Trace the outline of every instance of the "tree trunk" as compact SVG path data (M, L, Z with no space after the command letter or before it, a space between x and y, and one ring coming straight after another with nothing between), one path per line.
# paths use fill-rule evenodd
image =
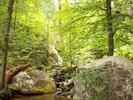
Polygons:
M7 22L5 31L4 43L3 52L2 65L1 79L1 87L0 88L3 89L4 87L4 83L6 68L7 61L8 49L8 43L9 37L10 27L12 16L13 9L13 5L15 0L9 0L8 8L8 12L6 13L8 13L7 17L7 21L6 20L6 24Z
M58 0L58 10L61 10L61 0Z
M111 0L106 0L106 12L107 16L106 14L107 18L107 22L108 26L107 24L108 30L108 56L113 56L114 50L114 34L112 26L112 20L111 7Z
M15 13L14 19L14 23L13 32L17 31L16 30L16 28L17 16L18 7L15 7L14 15ZM16 3L17 6L18 0L16 0L15 4Z

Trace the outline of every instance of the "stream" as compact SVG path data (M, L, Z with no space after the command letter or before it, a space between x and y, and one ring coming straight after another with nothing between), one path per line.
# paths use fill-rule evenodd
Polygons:
M25 96L18 97L16 96L12 97L11 100L73 100L64 96L55 96L55 94L45 94L43 95L39 95Z

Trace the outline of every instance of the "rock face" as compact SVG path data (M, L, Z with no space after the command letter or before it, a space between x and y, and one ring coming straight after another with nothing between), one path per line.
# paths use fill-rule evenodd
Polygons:
M79 73L77 73L75 83L75 87L76 91L74 96L74 100L132 100L133 98L133 64L127 59L123 57L117 56L113 56L111 57L100 59L91 63L86 65L79 68Z
M13 76L11 80L11 84L15 84L17 87L20 93L24 95L37 94L52 93L56 91L56 87L54 82L50 79L44 71L34 70L36 71L25 72L27 71L22 71L17 74L18 75Z
M54 66L62 66L63 61L61 57L58 53L58 51L54 48L56 47L53 46L49 47L49 56L50 54L49 60L50 64Z

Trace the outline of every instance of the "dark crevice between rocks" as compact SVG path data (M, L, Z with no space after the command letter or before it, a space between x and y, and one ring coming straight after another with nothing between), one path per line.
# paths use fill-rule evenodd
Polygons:
M74 84L74 80L73 82L72 77L76 72L74 67L73 69L72 69L68 71L61 70L57 70L56 74L53 76L53 79L55 83L57 88L57 92L54 94L59 95L66 96L70 98L72 98L74 95L75 91Z

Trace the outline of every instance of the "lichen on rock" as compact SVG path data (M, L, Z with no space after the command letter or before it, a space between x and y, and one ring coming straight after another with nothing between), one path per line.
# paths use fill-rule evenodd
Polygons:
M113 100L132 100L133 94L133 88L132 90L133 84L133 64L127 59L123 57L117 56L113 56L109 57L97 60L93 62L79 68L80 72L80 73L76 74L78 75L78 79L74 83L79 85L75 85L76 92L74 96L75 100ZM83 72L83 69L85 69L85 72L84 74ZM87 73L86 73L87 71L89 72ZM86 83L83 82L85 81Z
M38 70L34 70L36 71L28 71L30 72L22 71L20 72L13 77L12 76L11 83L11 84L15 84L18 88L19 92L24 95L37 94L52 93L56 91L56 86L55 84L46 73L46 72Z

